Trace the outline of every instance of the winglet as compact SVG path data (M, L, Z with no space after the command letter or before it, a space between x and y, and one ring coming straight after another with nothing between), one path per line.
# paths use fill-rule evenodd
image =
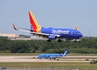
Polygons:
M17 30L16 26L12 23L14 29Z
M78 30L78 26L76 24L75 29Z

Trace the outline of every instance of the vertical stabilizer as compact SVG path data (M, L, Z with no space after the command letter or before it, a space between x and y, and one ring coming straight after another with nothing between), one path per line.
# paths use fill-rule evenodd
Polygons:
M68 52L68 48L67 48L63 55L66 56Z
M27 13L29 13L29 15L30 23L33 28L34 32L40 32L41 30L41 26L39 25L32 12L31 11Z

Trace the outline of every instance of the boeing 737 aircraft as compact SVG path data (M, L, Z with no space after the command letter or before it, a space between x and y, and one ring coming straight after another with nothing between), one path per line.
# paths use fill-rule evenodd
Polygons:
M65 38L67 40L71 40L78 41L80 37L84 36L83 35L79 30L78 32L78 28L76 25L75 29L65 28L54 28L50 27L46 28L39 25L32 12L30 12L32 11L28 12L30 21L31 29L21 28L17 27L16 29L16 26L13 24L14 29L19 31L23 31L31 33L31 34L40 36L44 38L45 38L49 39L46 41L50 42L52 40L58 40L58 42L62 42L60 41Z
M57 58L63 57L67 55L68 51L68 47L65 52L62 54L41 54L36 58L42 59L40 58L50 59L54 59L55 60Z

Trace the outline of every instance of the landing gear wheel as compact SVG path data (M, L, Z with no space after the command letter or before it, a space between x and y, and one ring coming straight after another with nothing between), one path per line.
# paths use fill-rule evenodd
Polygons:
M47 42L51 42L51 40L47 40Z
M56 59L55 57L54 60Z
M74 42L76 43L78 41L75 40Z
M58 38L58 42L61 42L63 40L59 39Z
M59 59L56 60L59 61Z

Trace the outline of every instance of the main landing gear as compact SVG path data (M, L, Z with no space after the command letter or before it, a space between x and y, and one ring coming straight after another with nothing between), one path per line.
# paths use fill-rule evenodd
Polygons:
M60 39L56 40L59 42L62 42L62 40ZM51 40L47 40L47 42L51 42Z

